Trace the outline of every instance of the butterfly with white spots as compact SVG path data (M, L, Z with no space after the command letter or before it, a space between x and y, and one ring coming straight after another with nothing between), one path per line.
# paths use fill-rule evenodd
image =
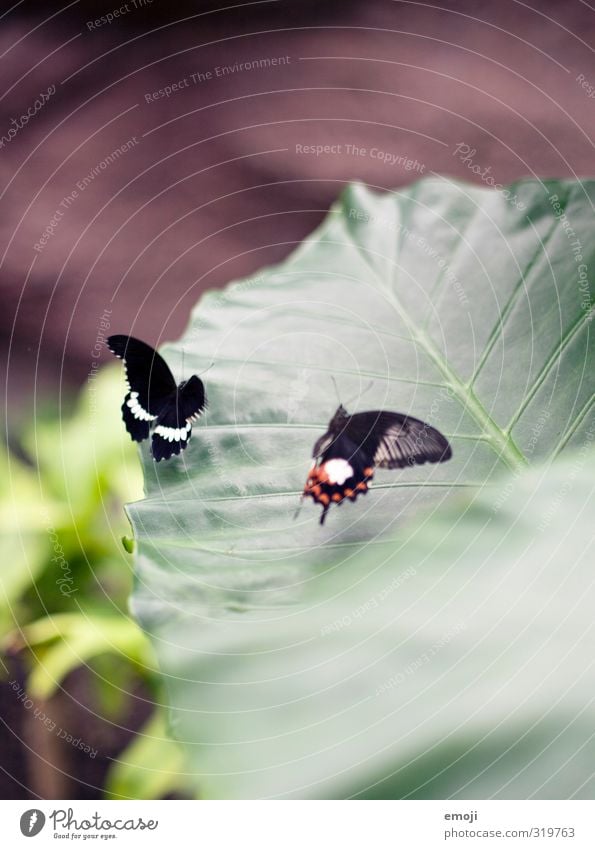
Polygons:
M319 524L323 524L331 504L341 504L346 498L352 501L368 492L368 483L373 477L375 467L389 469L402 468L416 464L444 462L452 456L450 444L440 432L421 420L399 413L384 411L371 411L350 415L341 404L329 423L327 432L316 442L313 451L315 462L308 475L302 498L310 497L323 508Z
M154 460L168 459L173 455L177 455L186 448L192 431L192 424L206 408L207 402L203 382L195 375L177 385L173 376L164 359L149 345L133 337L124 335L112 335L106 340L109 350L124 361L129 389L121 409L126 429L134 441L141 442L149 437L152 428L151 452Z

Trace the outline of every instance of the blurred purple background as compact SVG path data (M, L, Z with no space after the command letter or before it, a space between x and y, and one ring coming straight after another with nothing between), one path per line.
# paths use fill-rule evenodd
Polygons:
M0 129L2 284L4 299L0 328L13 427L29 408L34 390L43 394L80 382L89 371L100 318L109 309L113 330L132 332L155 344L178 336L201 292L282 259L319 222L345 183L356 178L381 188L397 187L436 172L482 182L469 166L478 165L501 183L528 175L573 177L592 174L595 109L587 85L595 83L593 55L594 12L582 1L525 3L448 2L437 4L383 0L320 3L279 0L238 4L223 11L214 4L150 2L49 4L24 1L0 17L1 104ZM21 119L44 91L47 101L25 124ZM297 146L334 145L318 156ZM178 82L178 90L153 95Z
M59 390L67 399L90 371L101 318L108 311L112 332L133 333L154 344L178 337L201 293L281 260L315 228L345 184L355 178L380 189L396 188L437 172L482 184L471 166L502 184L526 176L593 176L595 115L594 10L581 0L483 3L464 0L428 3L394 0L263 0L220 8L214 3L149 0L58 3L23 1L0 13L0 201L2 309L0 335L10 431L17 443L20 421L30 413L34 397L56 404ZM74 697L64 697L65 712L75 701L81 712L68 718L70 729L100 743L106 756L102 762L82 758L71 769L79 784L67 783L58 753L46 754L27 730L28 719L9 692L4 699L0 796L97 797L107 766L146 717L146 694L137 694L120 736L85 708L86 682L74 678ZM39 787L28 787L32 775L41 775Z

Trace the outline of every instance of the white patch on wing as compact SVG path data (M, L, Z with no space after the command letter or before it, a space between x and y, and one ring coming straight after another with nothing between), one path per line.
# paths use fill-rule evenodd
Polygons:
M190 425L180 428L167 427L159 424L155 429L155 433L168 442L185 442L189 439L191 431Z
M349 478L353 475L354 470L347 460L341 459L330 459L324 465L324 469L327 475L328 475L329 483L341 485Z
M137 420L144 421L152 421L157 417L144 410L138 401L138 392L131 392L129 398L126 403L132 414Z

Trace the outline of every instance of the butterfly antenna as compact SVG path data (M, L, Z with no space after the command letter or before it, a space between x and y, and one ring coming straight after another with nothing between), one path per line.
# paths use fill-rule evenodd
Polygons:
M297 519L301 511L303 504L304 498L303 493L299 501L298 505L296 509L293 517L294 521Z
M203 371L198 373L200 375L207 373L214 365L214 361L212 361L208 367L204 370Z
M340 395L335 377L331 374L331 379L333 383L339 404L341 405L341 400Z

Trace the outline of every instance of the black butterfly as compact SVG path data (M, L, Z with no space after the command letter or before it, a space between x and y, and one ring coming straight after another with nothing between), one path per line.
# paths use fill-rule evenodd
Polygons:
M385 411L372 411L349 415L341 404L330 422L326 433L314 444L313 455L316 461L308 475L302 497L311 496L315 502L323 506L320 524L324 523L327 511L332 503L341 503L346 497L355 502L358 495L366 493L376 466L387 469L402 468L416 464L444 462L452 456L451 448L447 440L439 431L420 420L403 414Z
M133 337L124 335L112 335L106 340L109 350L124 361L129 389L121 409L126 428L133 440L140 442L148 438L153 427L151 452L156 462L169 458L185 449L191 434L191 423L200 416L207 404L204 386L201 380L195 375L177 385L171 372L164 359L149 345Z

